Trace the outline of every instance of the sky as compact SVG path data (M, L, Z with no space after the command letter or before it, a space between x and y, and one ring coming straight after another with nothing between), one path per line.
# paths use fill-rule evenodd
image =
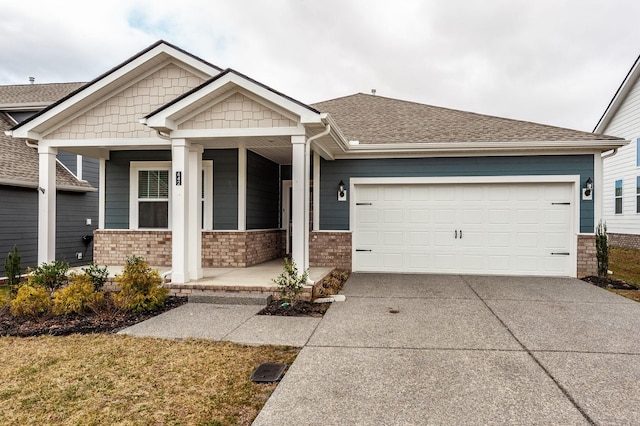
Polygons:
M107 1L71 0L33 0L5 2L0 15L0 84L27 84L31 75L39 83L89 81L162 39L222 68L233 68L306 104L374 90L377 95L456 109L547 124L591 132L640 52L640 2L636 0L298 0L183 0L175 1L111 0Z

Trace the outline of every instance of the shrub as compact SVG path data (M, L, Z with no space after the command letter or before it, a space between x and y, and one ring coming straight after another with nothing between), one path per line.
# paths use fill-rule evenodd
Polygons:
M70 277L71 284L64 288L56 292L53 301L53 312L57 315L84 314L88 308L94 308L102 303L104 299L104 293L95 291L93 279L90 275L86 274L72 275Z
M19 284L20 280L21 272L20 257L17 245L14 244L13 251L8 253L5 259L4 264L5 272L7 276L7 283L12 289Z
M68 279L66 275L70 267L70 265L64 262L53 261L49 263L43 263L34 269L29 271L29 284L33 286L42 286L51 294L68 283Z
M315 290L318 297L323 297L338 294L342 289L344 284L349 277L349 273L345 271L333 270L329 275L322 280L320 284Z
M163 306L170 290L161 286L162 280L157 270L152 270L143 258L135 256L131 256L126 260L126 264L122 274L116 276L115 281L121 290L117 293L113 295L113 301L116 306L122 309L136 312L151 311L159 307Z
M283 272L276 278L271 280L278 286L281 296L281 298L284 302L292 304L296 301L298 296L307 282L308 276L308 270L299 275L294 259L285 258Z
M107 280L108 276L108 270L107 266L101 267L96 264L92 262L85 268L82 268L83 272L90 277L93 284L94 290L97 292L102 291L103 287Z
M607 277L608 273L609 261L609 251L607 231L606 224L600 221L596 229L596 246L597 268L598 277L603 278Z
M41 286L36 286L28 284L24 284L19 287L15 298L11 302L11 313L16 316L24 316L35 317L49 312L51 307L51 299L49 294L45 288Z

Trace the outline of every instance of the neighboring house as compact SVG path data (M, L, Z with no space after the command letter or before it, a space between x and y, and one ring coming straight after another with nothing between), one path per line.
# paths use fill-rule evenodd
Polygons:
M20 253L22 268L38 265L38 201L39 187L37 147L29 146L22 140L10 138L3 133L81 86L85 83L66 83L62 84L35 84L0 86L0 277L5 275L3 259L16 243ZM98 212L98 164L96 160L60 151L54 166L58 192L55 243L55 259L65 261L73 265L81 265L91 261L93 256L93 245L84 236L91 235L97 226ZM91 219L91 225L86 225L86 219Z
M221 69L161 40L7 132L15 138L39 145L41 187L40 202L51 208L39 210L43 222L56 210L52 194L56 150L100 158L100 188L99 229L95 231L95 257L98 264L122 264L126 255L141 255L157 266L171 266L173 283L186 283L202 276L202 267L245 267L291 253L298 266L334 266L359 271L581 276L595 273L594 223L598 221L600 195L582 197L584 187L601 179L601 153L626 144L619 138L447 109L360 93L308 106L231 69ZM44 242L55 238L51 229L42 228L39 236ZM42 259L57 256L51 246L43 245Z
M627 74L604 113L595 127L595 132L617 135L631 141L629 144L618 149L615 155L605 154L603 165L603 219L607 224L610 245L622 247L640 249L640 113L640 55Z

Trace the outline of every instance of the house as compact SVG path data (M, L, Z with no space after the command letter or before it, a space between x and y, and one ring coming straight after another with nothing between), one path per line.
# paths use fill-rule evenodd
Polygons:
M602 179L601 153L624 146L624 139L437 107L360 93L308 106L233 69L222 69L164 41L159 41L8 131L13 138L38 145L40 182L40 220L47 223L55 213L55 154L61 150L100 159L99 228L94 232L95 258L99 264L121 265L126 254L142 255L155 266L171 266L173 283L187 283L202 277L202 267L246 267L291 253L298 266L333 266L359 271L579 276L595 273L594 223L598 222L601 198L587 189ZM56 257L52 244L41 244L43 260ZM42 227L38 237L45 242L55 238L52 228Z
M39 165L37 146L6 136L4 132L66 95L84 85L84 83L64 83L58 84L0 85L0 253L2 258L17 245L21 256L21 267L38 265L38 221ZM97 226L98 206L98 173L97 160L61 151L54 159L52 172L55 176L55 185L50 185L57 194L57 218L53 215L55 225L55 247L56 259L68 262L74 266L84 264L92 260L93 249L90 237ZM5 276L4 263L0 261L0 276Z
M628 248L640 249L640 151L639 147L640 133L640 55L629 71L595 127L595 132L617 135L631 141L628 145L621 147L616 151L603 155L603 218L607 226L610 245Z

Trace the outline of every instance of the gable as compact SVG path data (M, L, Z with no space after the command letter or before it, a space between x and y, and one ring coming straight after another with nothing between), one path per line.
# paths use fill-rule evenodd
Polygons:
M296 126L296 122L288 118L282 114L240 93L236 93L213 105L180 124L177 129L182 130L205 129L240 128L258 128L281 127L291 127Z
M106 138L146 138L155 136L155 131L140 123L139 119L157 108L174 99L202 83L203 79L189 71L172 63L170 63L151 74L127 87L65 124L45 135L45 139L83 139Z
M626 95L621 101L606 125L603 129L597 129L605 133L627 138L632 138L640 135L640 78L633 82Z

